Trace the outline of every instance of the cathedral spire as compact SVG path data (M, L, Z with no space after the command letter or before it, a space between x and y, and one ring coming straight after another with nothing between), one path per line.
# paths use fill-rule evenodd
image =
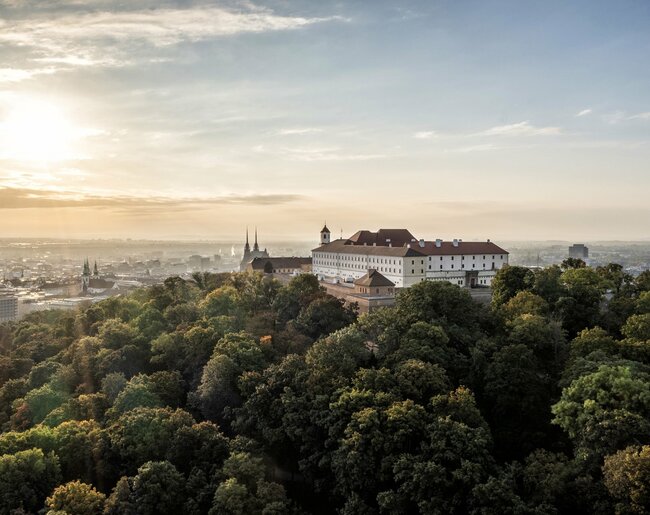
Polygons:
M244 249L244 254L247 255L250 251L249 238L249 234L248 225L246 228L246 241Z
M256 226L255 228L255 240L253 250L255 251L259 251L258 239L257 228Z

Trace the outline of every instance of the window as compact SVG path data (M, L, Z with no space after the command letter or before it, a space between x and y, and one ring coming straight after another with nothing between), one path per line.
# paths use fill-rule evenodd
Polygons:
M465 266L463 263L461 268L464 269L465 267Z
M414 269L412 269L412 274L414 274Z
M453 265L452 263L451 268L454 269L454 264Z
M443 266L441 264L440 266L440 270L442 270Z

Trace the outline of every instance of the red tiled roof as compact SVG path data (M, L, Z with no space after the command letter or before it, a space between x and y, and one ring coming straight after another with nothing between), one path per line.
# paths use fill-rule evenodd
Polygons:
M400 247L417 239L406 229L380 229L376 232L365 230L358 231L348 239L349 244L358 245L366 245L370 246L374 245L381 246L396 246Z
M374 269L370 269L365 275L358 279L354 281L354 284L359 286L374 287L391 287L396 285L380 273Z
M466 242L462 241L458 242L458 246L454 246L452 241L445 241L441 242L441 246L437 247L435 241L424 241L424 248L417 244L417 250L423 254L428 255L467 255L490 254L507 254L509 253L492 242Z

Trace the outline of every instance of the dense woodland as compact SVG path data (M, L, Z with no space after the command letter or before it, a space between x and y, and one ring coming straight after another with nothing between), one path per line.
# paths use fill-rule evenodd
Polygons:
M536 271L510 265L498 272L491 306L474 303L468 292L448 283L423 282L399 293L396 307L361 316L324 292L313 275L300 275L285 285L257 274L195 275L193 282L171 277L163 284L97 303L80 312L41 312L0 328L0 512L84 515L341 513L346 514L463 514L644 513L650 511L650 271L632 279L616 264L594 269L575 259Z

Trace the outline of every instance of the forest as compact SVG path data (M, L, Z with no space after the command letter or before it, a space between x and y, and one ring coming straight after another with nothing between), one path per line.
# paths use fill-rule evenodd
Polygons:
M79 311L43 311L0 327L0 514L98 515L375 514L621 514L650 512L650 270L632 278L617 263L592 269L579 260L567 260L561 265L535 270L514 266L503 267L494 280L491 305L475 303L468 291L447 283L423 282L399 292L395 306L359 316L356 309L325 293L315 276L302 274L285 284L259 274L195 274L192 280L169 278L163 284L99 302Z

